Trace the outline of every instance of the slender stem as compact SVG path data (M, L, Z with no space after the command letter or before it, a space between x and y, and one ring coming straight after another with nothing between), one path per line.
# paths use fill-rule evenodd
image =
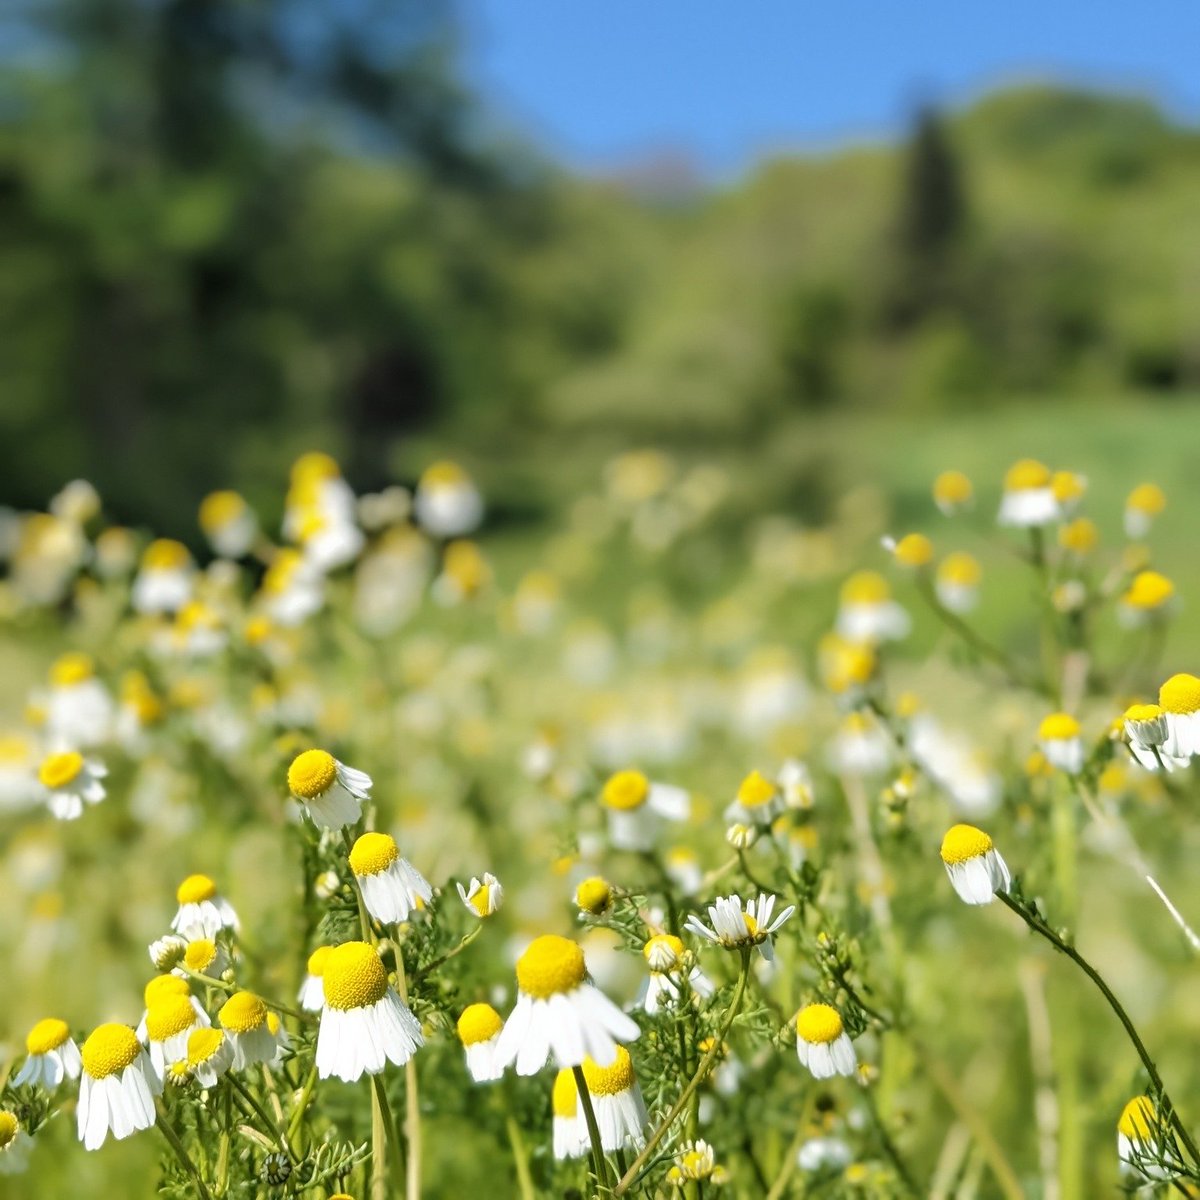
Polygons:
M590 1143L593 1171L598 1188L606 1187L608 1176L601 1138L587 1082L581 1066L576 1065L572 1069L580 1102L583 1110Z
M619 1197L627 1192L643 1167L676 1120L684 1110L689 1100L712 1069L722 1049L724 1041L743 1002L748 978L751 948L747 946L741 950L741 968L734 994L719 1031L691 1079L664 1119L649 1137L645 1146L617 1184L613 1194Z
M231 1136L231 1131L233 1127L232 1114L232 1090L223 1088L223 1102L224 1116L219 1141L216 1177L216 1186L218 1194L223 1195L227 1192Z
M374 1134L374 1118L377 1110L386 1134L383 1140L392 1142L393 1147L393 1164L397 1181L404 1176L404 1160L400 1141L396 1134L396 1128L391 1112L382 1074L375 1074L371 1076L373 1088L373 1136ZM375 1144L373 1140L373 1153Z
M233 993L240 990L236 983L230 983L220 979L204 975L191 970L181 963L176 969L183 972L186 976L208 987L213 987L228 993ZM314 1018L313 1014L301 1012L276 1001L260 996L267 1007L299 1020L311 1022Z
M374 1085L379 1076L372 1076L371 1108L372 1118L370 1192L371 1200L387 1200L388 1184L388 1175L386 1154L390 1123L385 1122L383 1103L380 1098L379 1091Z
M1169 1111L1170 1119L1193 1162L1200 1166L1200 1152L1179 1116L1151 1057L1127 1013L1098 972L1076 950L1035 914L1027 910L1004 892L996 892L997 898L1020 917L1030 928L1051 943L1055 948L1073 961L1095 984L1124 1028L1150 1078L1158 1100Z
M276 1123L253 1095L241 1082L233 1072L228 1072L225 1076L263 1124L266 1130L278 1144L294 1165L298 1161L287 1140Z
M421 1185L422 1163L422 1152L419 1095L419 1083L415 1056L410 1056L405 1065L406 1100L405 1131L408 1144L406 1187L406 1200L419 1200ZM395 952L397 988L401 1000L408 1005L408 990L405 966L401 949L398 945ZM482 926L482 921L479 926L460 943L459 949L468 944Z
M471 931L466 934L454 948L413 972L412 978L414 983L418 982L431 972L464 951L481 933L483 926L482 918Z
M211 1194L198 1170L168 1118L165 1109L160 1100L157 1104L157 1125L183 1167L193 1179L202 1200L212 1200Z
M779 1173L765 1195L765 1200L779 1200L784 1194L793 1173L797 1165L797 1157L801 1146L806 1138L807 1132L804 1122L797 1122L796 1131L784 1154L783 1160Z
M287 1137L290 1143L296 1138L306 1109L312 1096L318 1075L317 1067L314 1061L305 1082L298 1102L292 1114L287 1127Z
M528 1154L518 1125L511 1111L506 1117L506 1128L512 1150L521 1200L537 1200L529 1167Z

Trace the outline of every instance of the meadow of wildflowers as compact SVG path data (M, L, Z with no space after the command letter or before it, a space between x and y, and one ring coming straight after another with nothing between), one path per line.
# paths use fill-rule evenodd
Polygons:
M731 479L723 470L634 449L583 480L559 527L492 551L484 490L454 461L431 463L414 486L357 496L331 456L315 451L295 461L278 529L230 490L196 498L204 551L105 521L103 499L83 480L66 485L41 513L6 514L0 528L8 683L0 755L5 1001L0 1030L0 1196L345 1197L1005 1197L1200 1194L1200 1071L1189 1051L1197 1036L1191 759L1200 754L1200 679L1177 631L1188 610L1154 542L1169 496L1150 479L1130 488L1115 523L1090 516L1088 477L1026 457L975 480L948 462L925 482L917 525L863 537L873 518L848 498L821 529L770 516L744 531L731 573L708 570ZM1000 634L979 613L996 596L1009 617Z

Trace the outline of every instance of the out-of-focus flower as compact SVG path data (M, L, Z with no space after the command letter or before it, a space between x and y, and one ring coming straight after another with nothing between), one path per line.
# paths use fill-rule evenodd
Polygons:
M600 803L607 810L609 835L612 844L619 849L643 851L652 849L656 842L662 820L683 821L689 816L690 798L686 790L674 786L651 782L641 771L629 769L617 772L606 781L601 792Z
M1171 580L1157 571L1143 570L1135 576L1121 599L1119 613L1122 623L1129 627L1139 627L1162 619L1172 613L1176 606L1176 589Z
M48 737L65 745L85 749L101 745L109 736L113 725L114 707L108 688L96 677L94 662L88 654L72 652L59 657L51 667L46 702L46 729Z
M193 595L195 569L190 553L182 543L169 539L158 539L150 544L143 553L139 570L132 586L131 601L137 611L144 614L172 614L182 607Z
M1143 483L1134 488L1127 498L1124 513L1124 527L1127 538L1137 540L1146 537L1153 525L1154 520L1166 509L1166 496L1161 487L1154 483Z
M754 770L742 780L734 799L724 811L724 820L733 822L764 827L769 827L774 818L784 809L785 801L778 785L761 774L758 770Z
M1058 519L1060 510L1054 491L1051 472L1043 463L1031 459L1022 459L1011 466L1005 475L1003 494L998 516L999 525L1034 528L1047 525Z
M842 586L836 622L837 632L850 642L871 644L901 639L907 635L911 624L907 612L892 599L889 585L883 575L873 571L860 571L850 576Z
M419 525L434 537L446 539L461 537L475 530L482 520L484 508L481 494L465 470L457 464L449 461L433 463L422 475L415 491L413 503L414 514Z
M932 490L934 502L943 514L949 516L954 515L970 507L973 500L974 492L970 479L960 470L947 470L938 475L934 482Z
M199 510L199 525L217 554L230 559L241 558L250 551L258 535L258 521L253 511L241 495L233 490L222 490L208 494L201 503Z
M102 782L107 773L107 768L97 760L83 757L77 750L56 752L44 758L38 770L38 780L44 792L44 800L51 813L60 820L69 821L78 819L82 815L85 804L97 804L105 798L106 790Z
M964 552L955 552L948 555L939 563L935 578L935 589L939 602L952 613L961 615L972 611L978 604L980 583L982 578L982 569L977 559Z
M1060 712L1048 715L1040 722L1038 733L1038 743L1049 764L1073 776L1081 771L1084 763L1085 753L1079 722L1069 714Z

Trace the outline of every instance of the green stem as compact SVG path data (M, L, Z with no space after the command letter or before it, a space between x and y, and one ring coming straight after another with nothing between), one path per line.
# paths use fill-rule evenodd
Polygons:
M588 1086L581 1066L574 1066L572 1070L581 1106L583 1110L590 1143L593 1172L598 1188L606 1187L608 1179L607 1168L602 1145L602 1141L594 1111Z
M287 1156L294 1166L298 1161L286 1139L276 1123L266 1112L256 1098L241 1082L233 1072L228 1072L225 1077L263 1124L266 1131L270 1134Z
M646 1144L629 1169L623 1174L614 1191L614 1195L619 1197L627 1192L650 1157L687 1105L689 1100L714 1066L723 1046L726 1037L743 1002L749 973L750 947L744 947L741 951L741 969L733 996L719 1032L714 1038L712 1046L701 1061L695 1073L667 1115L650 1136Z
M382 1074L371 1075L373 1090L373 1155L376 1151L374 1118L377 1112L383 1128L383 1141L391 1141L393 1148L393 1167L395 1172L397 1183L404 1178L404 1160L401 1144L391 1112ZM381 1151L381 1162L385 1160ZM386 1170L383 1175L386 1181Z
M216 1187L219 1194L224 1196L228 1187L228 1177L231 1140L230 1132L233 1126L232 1115L232 1093L230 1089L224 1089L223 1101L224 1115L223 1123L219 1139L218 1155L216 1177Z
M529 1167L528 1155L518 1124L510 1112L506 1117L506 1128L512 1150L521 1200L535 1200L536 1196Z
M1048 941L1060 952L1066 955L1091 979L1123 1026L1151 1081L1159 1104L1167 1110L1170 1119L1193 1162L1200 1167L1200 1152L1179 1116L1154 1063L1127 1013L1098 972L1076 950L1035 914L1027 910L1005 892L996 892L997 898L1021 918L1030 928Z
M198 1170L168 1118L161 1101L157 1105L157 1125L183 1167L193 1179L202 1200L212 1200L211 1194Z
M413 972L412 979L415 984L431 972L464 951L481 933L483 926L483 919L481 919L474 929L467 933L454 948Z
M795 1133L784 1155L779 1173L769 1189L765 1194L765 1200L779 1200L784 1194L791 1177L797 1165L797 1157L800 1149L807 1136L807 1132L804 1122L798 1122Z
M301 1095L287 1126L287 1137L290 1143L297 1137L303 1116L312 1096L318 1075L315 1060L305 1081Z

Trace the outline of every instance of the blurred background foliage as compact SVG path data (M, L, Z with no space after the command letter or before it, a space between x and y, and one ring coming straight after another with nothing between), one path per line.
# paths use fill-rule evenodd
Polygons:
M873 437L898 419L949 421L1030 398L1076 396L1082 426L1104 401L1135 395L1163 407L1190 396L1200 377L1200 236L1188 236L1200 187L1200 138L1140 101L1043 87L998 93L959 113L920 112L907 143L774 161L722 188L685 185L666 166L617 179L575 178L497 130L456 74L454 10L432 0L256 0L15 0L0 18L0 470L8 503L36 507L64 480L83 474L99 486L112 517L194 537L195 498L216 486L236 485L271 514L289 460L312 444L331 448L359 489L413 476L433 446L449 440L488 483L500 521L538 514L562 476L634 439L702 453L769 454L774 446L835 440L850 415ZM820 504L822 462L810 460L814 475L796 502Z

